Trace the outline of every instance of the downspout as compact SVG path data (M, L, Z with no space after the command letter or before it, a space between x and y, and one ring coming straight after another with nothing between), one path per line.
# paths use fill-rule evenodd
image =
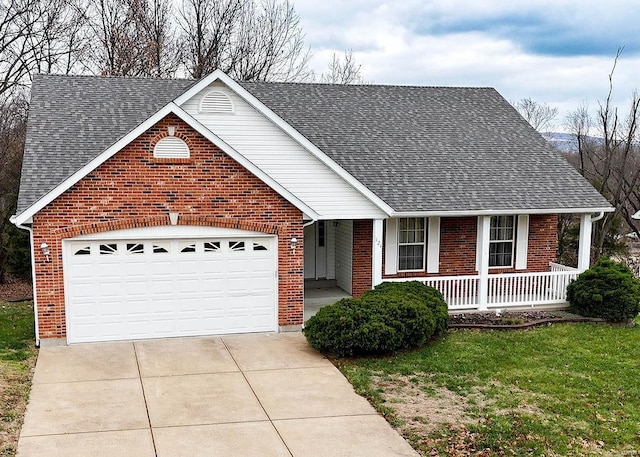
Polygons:
M601 211L597 216L593 217L592 215L591 220L592 223L601 220L604 216L604 211Z
M33 229L28 226L17 224L15 222L15 215L10 217L10 222L14 224L17 228L28 231L30 240L31 250L31 266L33 294L34 313L35 333L35 342L36 348L40 348L39 327L38 313L37 296L36 278L35 263L35 250L33 234Z

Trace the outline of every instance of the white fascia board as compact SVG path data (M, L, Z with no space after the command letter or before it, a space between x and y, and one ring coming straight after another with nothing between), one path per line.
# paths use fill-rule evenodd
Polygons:
M158 122L171 113L175 114L235 160L251 172L299 209L316 221L318 214L257 167L198 122L173 102L170 102L115 143L59 184L24 211L18 215L13 216L11 222L18 226L31 221L33 216L87 175Z
M223 72L218 69L211 74L200 81L183 94L173 101L178 105L182 105L214 81L219 80L223 83L284 132L323 163L330 169L376 206L384 213L388 215L392 215L393 209L386 203L316 146L239 84Z
M219 137L212 132L205 126L177 105L172 102L172 111L186 123L237 162L252 173L298 209L309 216L316 221L320 216L311 208L294 195L254 164Z
M587 214L605 212L613 212L616 208L610 207L598 208L570 208L530 209L516 209L484 210L435 211L423 211L395 212L390 216L395 218L404 217L428 217L432 216L451 217L497 215L543 214Z

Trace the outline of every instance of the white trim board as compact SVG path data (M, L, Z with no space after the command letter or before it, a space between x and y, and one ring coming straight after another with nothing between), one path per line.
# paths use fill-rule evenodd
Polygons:
M589 214L603 212L612 212L616 209L612 207L607 207L603 208L561 208L539 209L507 209L485 210L469 210L441 211L437 210L423 211L394 212L390 217L398 218L421 217L429 217L433 216L448 217L481 216L505 215L538 214Z

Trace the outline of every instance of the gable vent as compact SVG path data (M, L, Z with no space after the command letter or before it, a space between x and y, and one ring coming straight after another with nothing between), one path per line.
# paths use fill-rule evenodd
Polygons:
M234 106L230 97L220 90L212 90L205 94L200 103L200 107L199 111L202 113L234 113Z
M174 136L167 136L158 141L154 148L154 157L159 158L190 158L190 151L188 145L181 139Z

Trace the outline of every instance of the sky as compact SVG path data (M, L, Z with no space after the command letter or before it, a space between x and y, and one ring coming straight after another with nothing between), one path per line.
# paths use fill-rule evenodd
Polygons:
M613 102L621 114L628 112L633 91L640 90L640 0L318 0L293 0L309 45L313 53L310 63L317 75L325 71L333 53L343 54L346 49L352 49L354 60L359 64L365 81L378 84L493 87L512 103L527 97L558 109L559 113L553 125L555 131L564 131L567 115L583 105L595 114L599 102L605 101L609 87L609 79L617 49L625 47L615 69Z

